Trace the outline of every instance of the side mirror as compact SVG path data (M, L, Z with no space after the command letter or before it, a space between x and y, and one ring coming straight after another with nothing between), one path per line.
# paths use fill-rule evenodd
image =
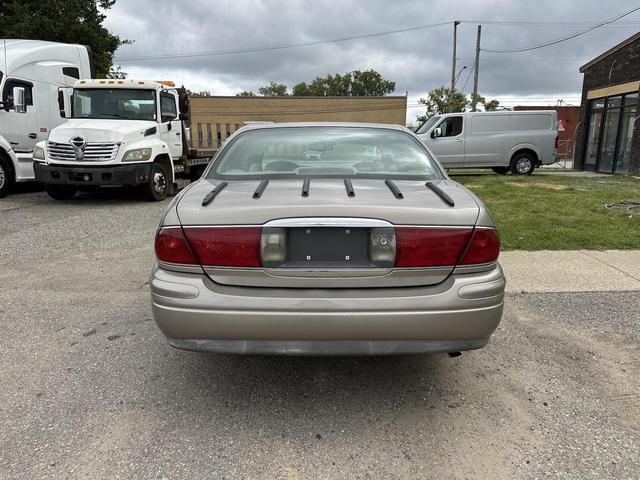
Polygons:
M15 113L26 113L26 92L24 87L13 87L13 109Z
M443 137L442 136L442 129L439 127L438 127L434 129L431 134L431 138Z
M180 113L178 118L180 119L178 120L184 121L188 120L188 114L186 113Z
M167 123L172 121L175 120L175 117L171 115L162 115L161 118L161 123Z

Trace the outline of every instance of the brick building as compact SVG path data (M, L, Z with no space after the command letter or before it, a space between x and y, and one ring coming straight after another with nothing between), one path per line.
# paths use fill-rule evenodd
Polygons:
M630 174L640 170L640 122L636 121L638 117L638 99L640 87L640 32L639 32L595 58L580 68L580 72L584 74L580 120L576 144L575 168L608 173Z
M365 97L346 96L340 97L325 97L285 96L267 97L209 96L209 97L190 97L190 112L192 147L201 150L217 150L228 137L248 121L294 122L303 121L330 121L384 123L404 125L406 120L407 97L403 96Z

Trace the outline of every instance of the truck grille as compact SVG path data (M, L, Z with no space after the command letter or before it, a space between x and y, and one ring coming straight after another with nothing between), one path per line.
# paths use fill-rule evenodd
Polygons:
M114 160L116 157L121 143L113 142L107 143L87 143L84 149L84 160L94 162L104 162ZM59 143L48 141L47 146L48 155L52 160L59 161L78 161L74 148L70 143Z

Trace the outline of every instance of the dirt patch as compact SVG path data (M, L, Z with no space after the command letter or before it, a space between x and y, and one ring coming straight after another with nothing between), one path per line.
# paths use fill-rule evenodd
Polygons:
M569 188L568 186L560 184L546 183L541 182L521 183L510 182L509 185L522 188L531 187L536 187L553 190L565 190Z

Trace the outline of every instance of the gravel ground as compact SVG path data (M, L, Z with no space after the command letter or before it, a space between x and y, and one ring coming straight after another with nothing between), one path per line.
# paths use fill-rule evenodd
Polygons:
M487 478L640 479L639 292L509 295L503 322L487 348L452 359L443 354L381 358L320 358L240 357L182 352L169 347L151 319L147 278L153 260L152 241L156 224L167 202L152 205L122 192L86 195L68 202L54 202L41 192L26 192L0 200L0 320L4 333L0 339L0 478L279 478L287 480L313 478L384 478L483 479Z

